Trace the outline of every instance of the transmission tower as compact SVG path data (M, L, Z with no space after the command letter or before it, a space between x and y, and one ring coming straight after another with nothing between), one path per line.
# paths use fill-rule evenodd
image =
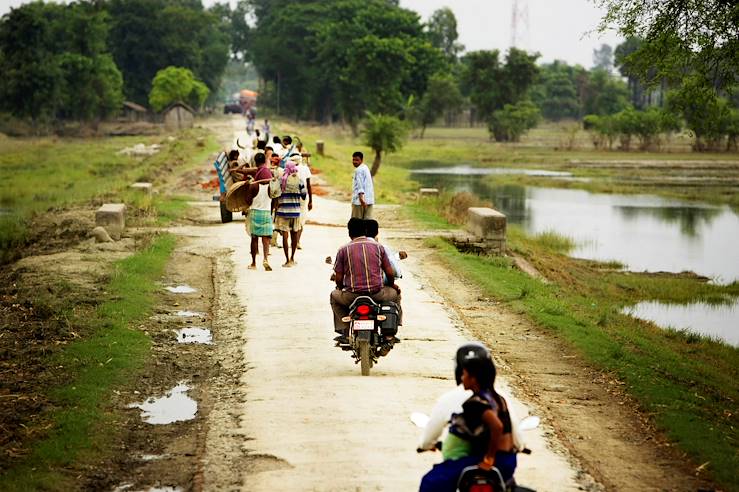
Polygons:
M511 33L511 47L526 48L528 43L529 25L528 4L527 0L512 0Z

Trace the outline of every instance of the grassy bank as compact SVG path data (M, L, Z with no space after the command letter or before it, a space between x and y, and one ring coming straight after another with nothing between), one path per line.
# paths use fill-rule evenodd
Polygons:
M157 217L160 209L164 212L172 208L171 199L166 193L155 196L129 192L128 186L135 181L148 181L156 183L159 178L174 169L183 169L194 164L200 165L210 151L216 147L211 135L202 130L194 129L182 133L173 141L161 136L153 137L122 137L79 139L42 138L38 139L0 139L0 263L15 258L17 251L33 238L29 226L35 214L52 213L56 209L84 204L94 201L123 201L133 207L135 215ZM163 145L158 153L144 158L123 155L117 152L138 143Z
M149 247L115 264L112 278L106 289L111 299L100 304L90 316L79 316L69 321L84 337L70 344L48 362L64 371L66 384L52 390L50 397L53 407L49 416L52 429L48 436L35 444L30 455L0 478L0 490L69 490L77 488L76 478L65 467L103 458L113 453L109 446L112 441L112 411L107 406L112 388L133 380L138 375L147 358L151 342L149 336L132 327L148 317L156 300L157 283L175 245L175 238L169 234L155 238Z

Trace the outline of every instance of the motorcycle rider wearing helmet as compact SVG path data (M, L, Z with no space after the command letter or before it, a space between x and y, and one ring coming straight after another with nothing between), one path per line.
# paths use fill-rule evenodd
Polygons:
M453 413L450 420L449 431L442 447L442 453L445 461L436 465L422 478L420 492L451 492L456 490L457 481L464 468L475 465L487 470L495 466L500 472L505 482L512 478L516 465L512 424L507 402L493 389L496 373L495 366L486 349L478 344L471 344L460 347L457 353L455 375L465 389L473 393L462 404L461 412Z

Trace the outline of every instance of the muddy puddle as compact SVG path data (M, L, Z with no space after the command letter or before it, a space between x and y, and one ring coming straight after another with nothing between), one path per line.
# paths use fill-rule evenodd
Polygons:
M191 398L186 394L191 388L184 382L180 382L177 386L166 392L165 396L157 397L152 397L141 403L135 403L128 405L128 408L139 408L141 411L141 417L146 423L159 425L190 420L194 418L197 412L197 402Z
M170 286L166 287L166 290L172 293L181 294L185 294L198 292L196 291L198 290L188 285L179 285L177 286Z
M178 343L189 344L205 344L209 345L212 344L212 334L209 329L201 327L189 327L175 330Z
M631 307L624 308L624 313L635 317L653 322L662 328L679 330L706 336L723 341L728 344L739 347L739 298L732 303L724 304L693 303L687 304L667 304L655 301L643 302Z
M147 488L143 489L137 488L132 484L123 484L113 489L113 492L182 492L185 490L180 487L176 486L160 486Z

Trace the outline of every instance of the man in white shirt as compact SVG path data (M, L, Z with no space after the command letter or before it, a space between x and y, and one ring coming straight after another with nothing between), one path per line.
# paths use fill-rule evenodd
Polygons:
M352 165L356 168L353 175L352 198L352 209L351 218L372 219L372 211L375 200L373 182L370 170L363 162L363 152L357 151L352 154Z
M301 240L304 234L307 217L307 212L313 209L311 179L312 175L308 161L309 154L294 154L288 158L292 160L296 157L295 161L298 163L298 176L302 185L304 186L307 191L307 198L301 198L301 206L300 221L303 228L303 234L301 234ZM298 243L298 249L302 249L299 241Z

